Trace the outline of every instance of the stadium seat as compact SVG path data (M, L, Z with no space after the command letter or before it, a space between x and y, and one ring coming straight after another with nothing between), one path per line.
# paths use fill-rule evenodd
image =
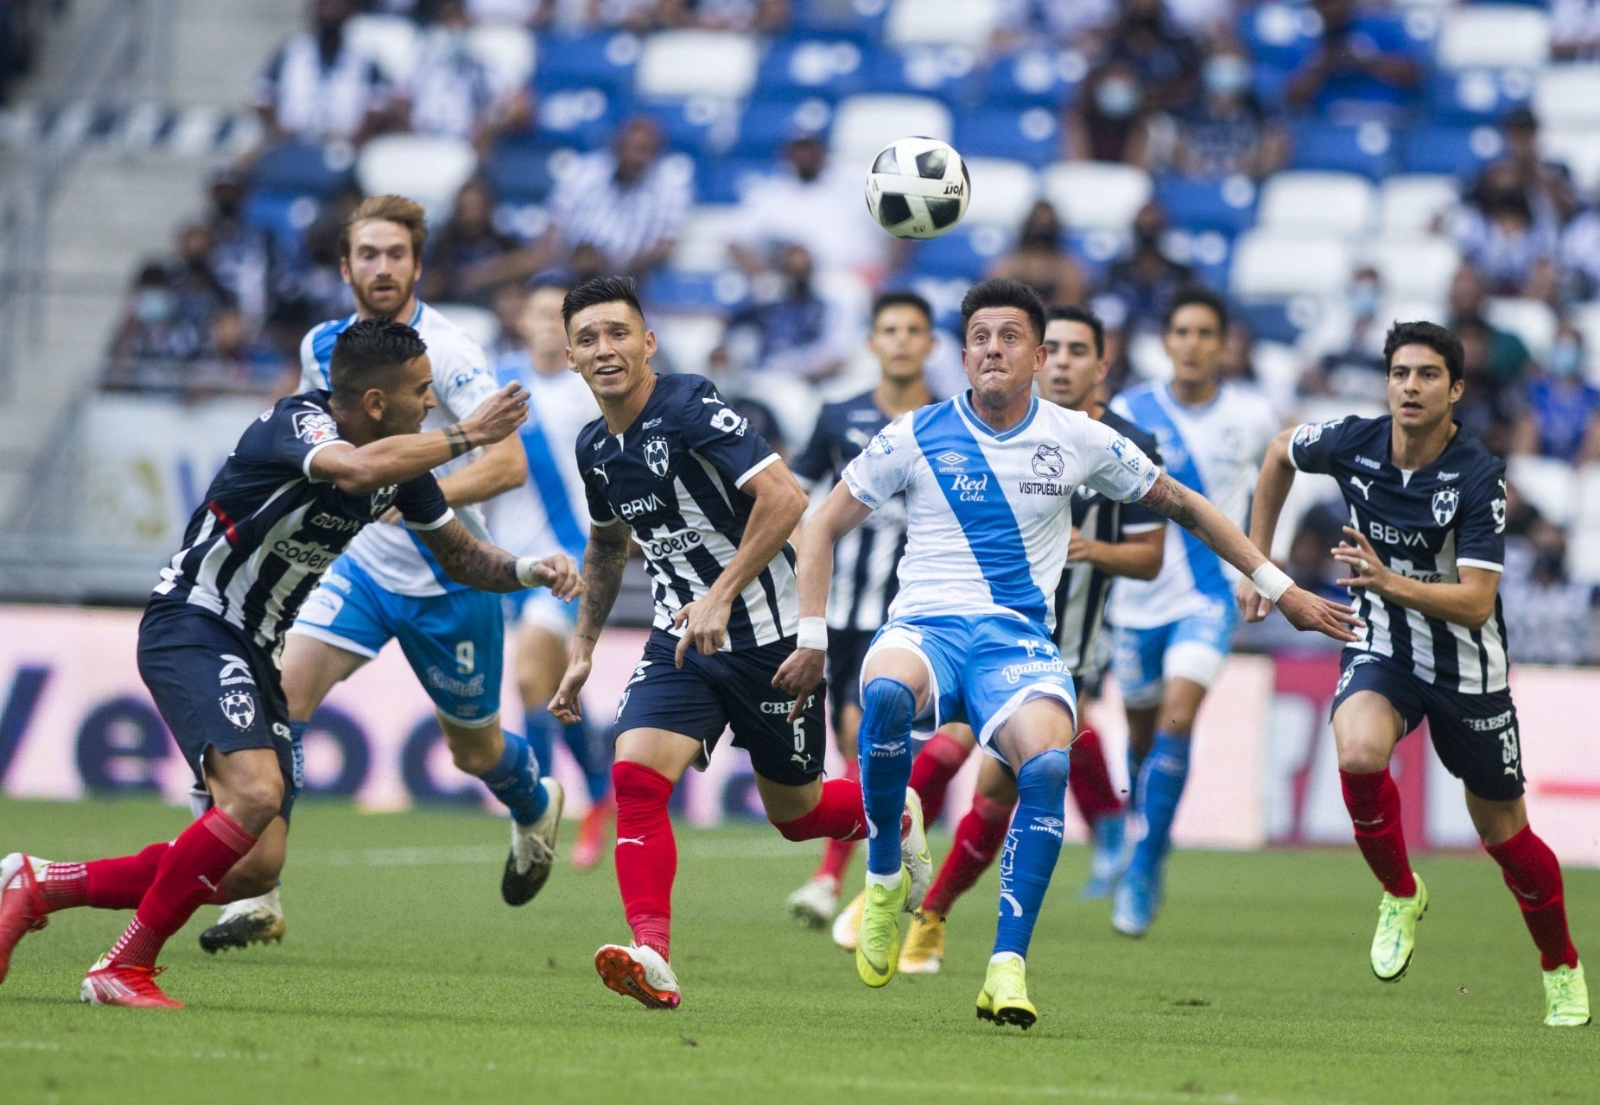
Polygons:
M1292 345L1298 340L1304 328L1297 324L1295 314L1284 300L1249 304L1241 307L1238 313L1241 320L1256 340Z
M1251 349L1251 362L1255 370L1257 384L1278 409L1294 409L1297 401L1297 393L1305 363L1303 357L1293 344L1275 340L1265 340L1259 334Z
M949 108L936 100L923 97L871 94L851 97L839 103L835 112L830 148L836 165L860 166L864 174L874 157L886 146L897 139L909 135L920 135L950 141L952 134L952 116Z
M1527 104L1533 92L1535 76L1527 70L1500 70L1476 68L1458 71L1439 70L1429 79L1427 95L1427 116L1434 124L1464 126L1494 123L1511 110Z
M546 150L519 145L502 143L493 152L484 165L484 175L500 201L517 204L542 203L550 192L554 177L550 167L551 154Z
M510 88L526 85L534 75L537 59L537 44L534 35L525 28L500 24L474 26L468 33L467 43L471 52L495 78L501 87Z
M1575 524L1581 528L1595 529L1600 530L1600 461L1593 461L1576 471Z
M742 273L733 270L693 272L669 268L652 273L646 277L641 286L641 296L655 308L670 312L726 314L743 304L750 292L749 281Z
M1309 7L1278 0L1273 0L1242 12L1239 21L1240 36L1258 65L1290 70L1298 65L1308 51L1314 48L1321 35L1321 22Z
M779 99L787 97L824 96L834 99L867 91L872 52L862 43L846 39L785 38L774 42L760 61L757 72L757 93L764 98Z
M1150 176L1141 169L1126 165L1095 162L1056 163L1045 171L1043 180L1045 195L1054 204L1064 226L1074 229L1127 230L1139 209L1150 199L1153 188Z
M1536 299L1508 297L1491 297L1488 302L1485 316L1492 325L1516 334L1523 342L1536 360L1543 360L1553 343L1558 324L1555 313L1548 304Z
M345 43L353 50L367 54L375 60L386 78L395 85L403 85L409 81L419 59L422 45L420 36L414 23L402 16L379 14L360 14L349 19L344 28Z
M451 136L395 134L376 137L363 147L356 163L356 177L363 191L369 195L392 193L410 197L422 203L434 223L442 222L452 210L457 191L476 171L477 159L469 142Z
M1300 234L1363 235L1371 225L1375 206L1373 185L1363 177L1349 173L1288 171L1277 174L1267 180L1262 187L1257 225L1265 229Z
M1012 241L1012 234L1007 229L991 224L964 224L940 237L918 244L911 261L911 269L918 274L942 278L953 277L974 281L978 280L989 267L1005 253Z
M1592 529L1577 529L1569 537L1567 563L1570 578L1578 582L1600 585L1600 526Z
M1367 122L1352 127L1315 122L1298 125L1293 131L1291 168L1302 170L1317 170L1354 173L1373 179L1380 179L1392 171L1395 151L1392 131L1387 125L1377 122Z
M706 373L711 353L720 345L726 324L720 314L702 312L686 313L652 309L650 316L651 326L657 337L658 343L670 365L678 372Z
M707 96L736 100L746 98L755 84L758 56L756 41L752 36L725 32L685 30L660 32L646 39L635 78L636 90L641 96L663 98Z
M248 225L262 229L269 234L286 257L300 258L305 234L321 211L321 204L317 199L307 195L256 187L251 189L245 202L244 219Z
M983 100L986 105L1017 104L1057 109L1072 102L1090 66L1083 54L1075 50L1048 51L1038 48L994 58L987 69Z
M964 111L956 117L955 145L965 157L981 157L1011 159L1041 168L1058 159L1061 147L1056 113L1044 107L996 107Z
M493 312L482 307L467 304L433 303L432 306L450 322L465 333L482 348L487 349L494 344L500 333L499 321Z
M1571 465L1560 459L1540 456L1512 455L1507 459L1506 478L1546 519L1560 526L1567 526L1576 515L1578 484L1577 474Z
M1164 243L1170 257L1174 260L1192 267L1200 282L1220 292L1226 292L1231 264L1232 238L1216 230L1193 230L1182 228L1167 233Z
M1439 302L1446 298L1452 279L1460 267L1460 251L1452 241L1441 237L1410 237L1385 235L1368 244L1362 252L1361 261L1377 269L1386 295Z
M1582 191L1589 192L1600 187L1600 141L1596 138L1597 126L1585 125L1574 128L1555 128L1541 127L1539 134L1539 148L1542 156L1565 164Z
M348 146L339 145L326 148L305 144L289 144L270 148L263 152L251 169L252 188L327 199L342 190L350 182L354 161L353 154Z
M697 202L709 205L728 205L740 203L752 181L771 174L775 166L771 158L755 158L730 156L718 158L700 158L695 161L695 195Z
M865 4L859 0L792 0L792 24L796 31L826 34L852 34L864 39L876 36L881 30L888 5L880 0Z
M827 100L814 96L796 100L786 99L777 100L757 99L746 106L739 120L738 133L733 152L746 157L776 159L785 144L800 134L818 135L826 141L833 116L833 107Z
M1435 218L1450 211L1459 200L1459 189L1454 177L1440 174L1401 174L1386 178L1379 184L1379 233L1385 236L1408 236L1428 234Z
M543 36L540 40L540 60L535 76L535 87L542 93L574 88L598 87L613 95L631 91L643 47L640 37L625 33L594 33L588 34Z
M1544 13L1525 6L1505 4L1474 4L1443 10L1435 55L1437 63L1444 68L1459 69L1471 66L1537 68L1543 66L1549 58L1550 36L1549 17Z
M672 268L685 272L716 273L729 267L728 246L744 232L742 211L732 206L698 205L690 209L672 259Z
M1233 236L1255 224L1258 188L1251 179L1241 174L1218 181L1197 181L1178 176L1164 176L1155 181L1155 196L1167 213L1173 224L1195 230L1214 230Z
M980 60L976 51L964 46L924 46L900 50L885 48L872 54L867 74L872 92L936 96L953 103L971 98L967 94L975 82Z
M1584 126L1592 128L1600 125L1600 64L1550 66L1538 75L1532 105L1543 126L1558 129Z
M965 223L997 225L1014 231L1040 196L1040 183L1037 173L1029 166L1021 162L1001 159L972 157L966 159L972 186Z
M1401 139L1401 168L1408 173L1449 174L1460 177L1473 175L1487 163L1499 157L1504 147L1503 139L1494 127L1486 125L1471 127L1447 127L1422 124L1406 132Z
M987 42L995 26L1001 5L998 0L893 0L884 27L885 40L896 46L941 45L980 46Z
M575 87L541 94L536 109L537 125L526 135L518 135L517 140L545 148L572 147L587 150L596 149L609 143L621 118L620 105L612 98L617 94L601 87Z
M1243 234L1235 244L1231 274L1231 293L1242 300L1276 300L1298 295L1333 296L1344 292L1352 270L1353 248L1347 238L1331 236L1314 237L1285 234L1258 227Z
M1567 320L1582 334L1586 358L1585 375L1590 384L1600 387L1600 303L1590 303L1569 308Z
M634 105L634 111L652 117L660 127L668 147L697 157L718 156L731 148L738 136L740 121L738 106L735 101L707 96L695 96L685 100L639 100Z

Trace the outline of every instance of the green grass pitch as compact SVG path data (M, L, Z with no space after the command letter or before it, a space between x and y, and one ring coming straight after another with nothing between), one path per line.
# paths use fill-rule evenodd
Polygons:
M538 901L517 911L498 902L503 827L487 816L432 812L376 816L309 802L299 808L284 895L290 925L284 945L206 957L194 937L216 912L208 907L167 947L163 985L190 1008L170 1013L80 1007L75 998L82 971L116 936L127 915L74 910L22 942L0 994L0 1100L7 1102L215 1103L400 1102L952 1102L1319 1103L1600 1101L1600 1029L1545 1030L1538 961L1496 867L1481 857L1421 857L1433 900L1409 977L1397 986L1376 983L1365 962L1379 894L1354 852L1180 853L1172 861L1166 909L1145 941L1113 935L1105 904L1075 901L1087 854L1068 847L1035 937L1028 978L1042 1019L1029 1033L980 1023L972 1011L993 933L994 873L956 907L944 974L898 978L881 992L860 985L849 956L786 918L782 898L811 871L816 847L789 845L764 825L705 832L681 828L673 958L686 998L676 1013L651 1012L602 988L590 965L596 946L627 937L609 864L580 875L563 862ZM178 832L186 814L145 801L70 805L0 801L0 847L75 859L122 852ZM1600 871L1567 872L1567 897L1579 948L1600 948Z

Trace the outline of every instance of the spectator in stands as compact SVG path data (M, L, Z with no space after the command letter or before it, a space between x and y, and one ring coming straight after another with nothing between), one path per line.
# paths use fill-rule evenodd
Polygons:
M1600 210L1592 207L1581 212L1564 228L1558 245L1557 262L1557 293L1560 300L1565 303L1595 299L1600 293Z
M1167 215L1158 202L1151 200L1140 209L1133 222L1133 245L1129 255L1113 263L1105 277L1101 296L1112 303L1115 315L1122 320L1117 330L1128 336L1141 332L1160 333L1165 310L1175 292L1196 282L1193 269L1170 258L1165 251L1162 240L1168 225Z
M813 132L797 130L783 148L784 168L757 181L746 190L740 204L741 230L729 250L734 263L752 279L764 272L779 243L802 242L810 249L819 273L859 272L874 280L886 266L886 257L895 242L877 228L862 202L860 173L854 169L842 172L829 167L826 144Z
M1049 201L1039 200L1025 218L1016 244L1010 253L998 260L986 275L993 277L1008 277L1022 281L1034 289L1047 306L1083 305L1086 301L1087 279L1084 271L1064 244L1062 227L1056 209Z
M1488 295L1485 284L1471 264L1464 262L1453 279L1449 294L1450 327L1463 344L1465 393L1455 412L1459 421L1480 436L1494 453L1503 457L1508 452L1512 429L1527 407L1525 378L1530 367L1530 354L1519 336L1494 326L1486 317Z
M570 264L576 275L589 266L579 249L589 246L608 272L638 275L658 267L671 256L692 198L692 167L679 158L662 158L662 136L654 120L636 116L623 124L610 150L582 156L560 179L550 202L553 225L546 244L556 264Z
M315 142L346 141L358 144L380 128L389 105L390 89L375 58L356 50L347 40L344 27L356 10L354 0L315 0L313 29L292 36L274 55L258 87L255 105L273 141Z
M467 34L472 24L462 0L443 0L435 12L436 21L426 34L417 64L398 102L397 115L410 130L418 133L452 135L472 142L482 157L489 153L498 134L528 126L534 109L529 88L508 84L470 50Z
M1251 89L1252 63L1243 48L1231 42L1223 42L1206 58L1202 68L1202 95L1178 111L1176 169L1191 179L1213 180L1240 173L1256 180L1283 167L1288 157L1288 142L1283 128L1269 116Z
M214 173L209 184L210 210L205 221L212 240L209 266L241 312L247 332L256 333L277 305L280 293L279 284L285 278L284 259L276 241L268 231L245 218L246 180L238 169L226 168Z
M1578 466L1600 459L1600 391L1584 380L1585 352L1581 333L1569 324L1562 324L1540 374L1529 385L1528 408L1517 422L1511 445L1512 452L1556 458Z
M319 321L346 316L355 309L353 294L342 278L339 245L345 221L362 201L362 193L351 185L325 204L305 233L303 257L298 258L284 284L284 298L291 305L290 310L302 318L301 333Z
M1117 19L1116 0L1075 0L1071 3L1063 3L1058 0L1000 0L996 28L990 43L991 53L1004 53L1027 47L1057 48L1070 46L1093 47Z
M1166 111L1192 101L1199 87L1200 52L1196 43L1167 19L1162 0L1126 0L1122 17L1112 29L1108 61L1127 63L1142 92L1145 106L1153 110Z
M158 262L148 262L137 273L124 307L123 316L112 342L106 382L111 387L139 389L154 380L157 372L164 373L172 363L194 360L206 349L210 330L198 327L193 319L180 315L177 294L172 285L168 266Z
M1284 91L1289 105L1298 109L1313 109L1339 122L1376 118L1392 119L1413 99L1424 74L1402 24L1382 14L1365 12L1355 0L1312 0L1322 25L1322 34L1313 52L1291 76Z
M1563 529L1540 518L1529 527L1527 538L1532 554L1527 574L1512 571L1509 555L1506 576L1502 586L1502 606L1507 624L1508 646L1523 663L1571 665L1600 661L1600 619L1595 616L1600 602L1600 588L1570 580L1567 567L1567 543Z
M735 371L774 373L814 380L830 378L841 369L852 350L846 343L840 310L815 289L812 257L804 245L790 244L782 248L778 267L783 279L783 289L773 300L744 308L729 321L720 350Z
M1383 348L1389 323L1377 317L1383 294L1381 277L1376 269L1365 265L1354 272L1343 303L1325 301L1322 319L1302 333L1298 346L1306 364L1300 389L1303 393L1327 395L1382 404L1386 402L1386 365Z
M767 34L779 32L788 26L790 15L790 0L660 0L657 12L662 24L671 27L691 27L704 29Z
M1556 256L1558 244L1558 227L1552 217L1538 218L1516 164L1508 160L1488 165L1455 217L1455 236L1464 258L1478 270L1492 294L1549 299L1556 293Z
M192 224L179 231L178 254L168 271L168 285L175 297L174 312L177 319L191 324L196 333L209 336L221 313L237 311L237 303L212 266L215 243L209 228L206 224Z
M425 300L489 306L497 286L507 282L519 282L538 270L541 252L538 248L524 248L517 240L493 227L494 197L486 181L474 177L459 189L451 217L438 232L431 236L423 270L422 295Z
M1066 145L1065 156L1070 160L1087 160L1125 163L1142 167L1147 163L1150 118L1136 72L1127 60L1115 59L1089 73L1066 116L1062 130Z
M1504 152L1501 161L1513 165L1519 181L1528 197L1535 218L1557 226L1564 225L1580 207L1570 170L1565 164L1544 159L1539 152L1539 121L1530 108L1521 106L1506 114L1499 122L1499 132L1504 143Z
M1554 0L1551 9L1551 54L1553 59L1560 61L1592 61L1600 58L1600 0Z

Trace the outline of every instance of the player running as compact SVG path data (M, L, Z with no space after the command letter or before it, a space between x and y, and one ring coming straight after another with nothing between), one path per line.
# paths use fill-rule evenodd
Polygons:
M1096 646L1113 577L1153 579L1162 568L1165 520L1138 502L1124 503L1085 484L1071 498L1071 528L1065 568L1054 593L1055 641L1079 699L1096 683L1104 665ZM1018 800L1015 777L1001 760L985 756L981 764L972 806L957 826L951 848L932 887L915 912L899 957L900 972L937 973L942 965L946 919L955 901L979 879L997 856ZM1039 377L1039 396L1066 410L1080 411L1132 442L1155 465L1162 463L1155 439L1104 406L1098 396L1109 366L1105 358L1103 323L1093 312L1071 305L1049 311L1045 332L1046 364ZM1069 791L1092 837L1091 875L1080 896L1101 899L1109 893L1122 843L1123 810L1111 784L1097 734L1082 723L1070 750ZM922 751L913 766L913 773L927 751Z
M348 327L332 348L331 391L312 391L281 400L245 431L187 526L184 546L163 570L140 625L138 655L141 676L212 806L170 843L154 843L132 856L59 864L15 852L0 860L0 981L17 942L58 910L80 906L138 910L123 934L89 970L79 990L84 1003L143 1007L181 1008L155 984L159 951L204 901L222 902L265 889L252 866L240 862L271 826L285 834L299 779L300 761L277 663L287 629L312 587L361 529L393 508L451 577L473 587L502 592L545 585L564 598L581 592L576 565L563 555L520 559L478 540L455 516L430 471L472 449L504 439L526 417L526 399L514 385L493 393L467 418L430 433L418 432L434 404L432 370L423 340L404 324L375 319Z
M726 726L751 757L758 792L770 819L787 839L860 838L867 829L859 784L846 779L821 782L825 735L819 695L796 700L774 689L774 674L796 646L795 554L786 541L806 507L806 496L775 452L702 376L656 376L650 362L657 349L630 278L599 277L576 286L562 303L571 363L592 389L604 416L584 428L576 448L587 491L591 527L584 566L585 592L567 671L550 709L565 724L581 718L580 692L591 671L593 649L618 592L631 534L654 581L655 628L618 706L613 780L617 806L616 872L633 945L602 945L594 962L605 985L652 1008L676 1008L682 995L668 960L676 848L667 808L673 789L687 768L704 765ZM932 871L915 798L902 802L909 824L897 849L925 882Z
M980 1018L1027 1028L1038 1016L1026 993L1024 959L1060 848L1068 762L1076 709L1072 684L1051 634L1054 592L1066 564L1074 494L1083 484L1120 502L1137 502L1188 527L1274 596L1293 624L1350 641L1354 613L1294 587L1214 506L1159 471L1128 439L1081 412L1064 410L1032 397L1034 379L1045 363L1045 308L1029 287L1006 278L974 285L963 300L964 363L972 389L955 398L894 420L852 463L801 536L800 608L808 626L805 641L779 670L776 683L801 705L821 679L826 641L815 641L830 584L833 545L891 497L906 493L908 534L897 597L864 662L859 754L864 804L869 827L867 893L856 953L857 974L869 986L884 986L896 972L900 940L897 913L916 900L893 828L907 799L911 729L918 720L964 719L976 729L986 754L1002 760L1015 777L1020 802L1001 861L1000 915L993 956L976 1006Z
M526 348L502 359L496 367L500 383L519 382L530 395L530 416L521 428L519 439L527 460L529 480L520 491L502 495L487 504L487 520L497 541L517 552L535 554L560 549L581 564L590 520L575 451L578 432L600 413L586 382L568 368L561 305L571 281L560 273L537 276L528 290L520 320ZM525 734L537 763L551 765L555 739L564 741L583 774L590 804L572 851L573 866L585 870L599 861L607 825L615 812L611 794L607 737L584 720L562 726L547 710L562 677L577 613L577 603L560 603L546 591L532 591L509 599L517 623L516 678L525 713Z
M1569 935L1559 861L1528 824L1516 713L1509 690L1506 633L1499 600L1507 506L1504 465L1452 417L1464 389L1462 344L1450 331L1429 322L1396 323L1384 342L1390 416L1302 425L1273 439L1254 498L1251 536L1258 549L1269 550L1281 510L1298 471L1328 474L1337 480L1351 516L1345 539L1332 553L1345 567L1367 630L1344 648L1332 716L1343 795L1361 852L1384 889L1371 951L1371 969L1381 982L1402 979L1413 957L1416 925L1428 908L1428 891L1409 863L1402 830L1400 796L1388 770L1394 747L1426 718L1435 750L1445 767L1464 782L1467 810L1488 853L1499 864L1540 954L1546 1000L1545 1024L1556 1028L1589 1024L1590 1011L1583 969ZM1248 621L1265 618L1271 605L1240 588L1237 598Z
M1217 556L1188 531L1169 526L1163 568L1154 581L1120 580L1113 589L1108 617L1117 628L1114 669L1126 708L1129 730L1129 773L1135 841L1128 867L1114 891L1111 924L1118 933L1139 938L1148 931L1160 901L1173 820L1187 780L1194 721L1209 689L1223 669L1236 623L1230 576ZM1156 436L1166 469L1175 481L1209 498L1234 525L1244 525L1259 461L1281 424L1260 392L1219 378L1228 318L1226 304L1210 290L1193 289L1177 292L1165 316L1164 344L1175 371L1170 383L1140 385L1114 398L1111 409Z

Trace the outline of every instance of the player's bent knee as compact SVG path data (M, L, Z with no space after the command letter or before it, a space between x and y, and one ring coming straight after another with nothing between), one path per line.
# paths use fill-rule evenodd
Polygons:
M1025 762L1018 773L1018 789L1041 787L1052 793L1064 792L1067 785L1070 766L1069 753L1063 749L1051 749L1035 755Z
M877 676L867 683L862 694L863 703L862 732L880 733L908 731L914 719L915 709L915 697L910 687L900 680L886 676Z

